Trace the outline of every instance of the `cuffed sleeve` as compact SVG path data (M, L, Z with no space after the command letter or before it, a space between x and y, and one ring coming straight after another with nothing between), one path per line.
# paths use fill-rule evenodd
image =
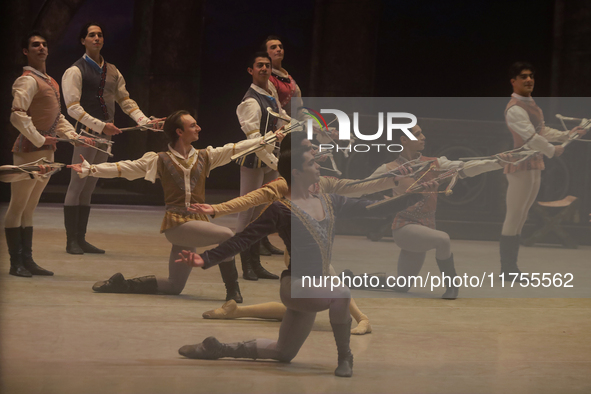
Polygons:
M115 97L117 102L123 111L135 121L139 125L143 125L149 122L149 118L140 110L138 105L130 96L126 88L126 83L124 78L121 73L117 69L117 91Z
M86 161L82 163L82 173L78 174L82 178L86 176L90 176L100 178L112 178L121 177L130 180L142 178L154 183L157 176L157 170L158 154L154 152L148 152L138 160L129 160L112 163L104 163L96 165L89 165Z
M516 105L514 105L507 110L506 115L506 120L509 127L525 141L528 141L524 144L529 148L541 152L548 157L553 157L555 149L553 145L549 143L547 139L537 133L526 112L524 109Z
M241 212L253 207L271 203L283 197L288 192L288 185L284 178L279 178L265 185L260 188L248 193L244 195L228 201L224 203L212 205L215 212L215 217L218 217L233 213Z
M13 100L12 105L12 112L10 118L11 124L26 138L39 149L45 142L45 138L35 127L31 118L26 112L29 108L33 99L39 88L35 79L30 76L21 76L14 82L12 89Z
M261 144L262 140L261 136L241 141L237 143L230 143L220 147L214 148L210 146L206 148L209 155L211 165L210 170L229 163L233 155L238 154L244 151L257 146ZM268 150L274 148L267 146L262 150L268 153ZM276 156L270 154L274 157Z
M203 269L210 268L235 255L248 249L252 245L267 235L278 231L280 226L289 226L289 215L282 214L281 208L274 204L270 204L262 213L258 218L247 226L242 232L238 233L215 248L207 251L200 255L203 259L205 263Z

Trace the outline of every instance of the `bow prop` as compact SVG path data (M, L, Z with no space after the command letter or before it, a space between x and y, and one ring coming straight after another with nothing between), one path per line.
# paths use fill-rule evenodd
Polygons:
M8 183L31 179L43 179L49 177L63 168L66 164L52 162L44 158L42 158L33 162L27 163L20 165L6 165L0 166L0 181ZM40 173L43 167L51 169L44 173Z
M350 185L355 185L364 183L388 177L395 177L399 176L412 177L424 170L437 160L421 161L419 162L416 158L403 164L392 170L380 175L363 179L350 183ZM401 170L404 167L411 169L411 173L404 175Z
M267 134L266 131L268 124L268 117L267 120L267 124L265 128L265 135L260 145L251 148L240 153L236 154L231 157L231 160L235 160L246 156L250 154L255 153L265 148L266 145L274 145L277 140L275 133ZM303 125L303 122L295 120L283 116L275 112L268 106L267 110L270 115L291 123L288 127L284 128L282 132L284 134L289 134L297 128Z
M329 171L335 172L338 176L342 176L342 173L338 168L333 156L334 155L330 152L323 153L325 152L321 153L317 153L314 157L317 162L324 158L329 158L331 163L332 168L331 168L320 166L320 168Z
M143 131L148 130L156 132L163 132L163 126L166 119L167 118L163 118L158 121L159 122L153 123L147 123L143 125L139 125L131 127L123 128L119 129L123 132L124 131ZM156 120L156 118L152 117L149 118L152 120ZM153 127L157 124L158 128Z
M76 140L65 138L57 138L57 141L62 142L68 142L74 145L74 144L78 143L94 149L107 154L110 158L114 156L111 152L113 141L108 140L101 138L82 130L80 134L82 136L93 140L94 144L95 145L87 143L81 139L76 139Z
M490 156L474 157L465 157L457 159L460 161L485 160L498 160L500 163L517 165L522 162L526 160L535 154L540 152L534 150L528 149L523 146L519 148L495 154ZM511 161L506 159L501 155L508 155L512 158L517 159L516 161Z
M413 194L445 194L447 197L453 193L452 189L456 184L459 177L459 169L452 169L444 171L443 173L432 179L426 182L420 182L423 177L428 173L432 171L437 171L435 166L432 164L421 176L420 178L407 188L405 192L395 196L374 203L366 207L366 209L371 210L382 207L402 198L407 198ZM436 181L440 185L447 183L448 184L444 190L433 192L424 191L430 187L428 184Z
M584 118L580 118L566 117L556 113L556 117L561 121L561 123L566 131L570 131L569 130L564 122L565 120L570 121L580 121L579 126L583 128L583 129L587 129L591 128L591 120ZM569 139L562 144L563 148L569 145L572 141L585 142L591 142L591 141L587 140L580 140L581 136L578 132L573 134L569 134Z

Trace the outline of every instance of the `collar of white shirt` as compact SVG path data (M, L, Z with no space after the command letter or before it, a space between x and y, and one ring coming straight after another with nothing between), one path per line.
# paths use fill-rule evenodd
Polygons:
M43 78L47 80L51 79L50 78L47 74L45 74L38 70L30 66L27 66L23 67L23 70L30 71Z
M101 55L101 64L96 63L96 62L85 53L83 56L84 59L91 62L95 64L100 68L102 69L104 62L104 60Z
M173 147L169 144L168 143L168 147L171 152L177 157L183 160L186 160L185 157L172 148ZM192 146L191 149L189 152L187 159L191 158L193 155L197 153L197 152Z
M252 83L250 87L260 94L266 95L266 96L275 98L273 93L275 89L271 82L268 82L268 88L271 92L271 94L265 90Z
M516 98L521 101L533 101L533 98L531 96L529 97L522 96L516 93L512 93L512 97Z

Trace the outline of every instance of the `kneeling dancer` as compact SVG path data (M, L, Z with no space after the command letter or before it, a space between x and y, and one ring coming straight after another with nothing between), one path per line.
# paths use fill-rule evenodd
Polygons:
M181 250L189 248L194 251L196 248L220 243L232 237L233 233L229 228L210 223L207 216L188 212L187 209L191 203L204 202L205 192L205 181L212 169L230 163L232 155L260 144L262 137L216 148L194 149L190 143L197 141L201 129L189 112L180 110L175 112L168 117L164 125L164 131L171 141L166 152L148 152L139 160L91 165L85 161L70 166L82 177L89 176L103 178L123 177L129 180L143 178L153 183L159 177L165 194L166 212L160 230L173 246L170 253L168 278L159 278L148 276L126 280L121 273L114 274L108 281L97 282L93 287L94 291L103 293L180 294L184 288L192 268L174 263ZM227 291L226 300L233 299L239 303L243 302L238 283L238 276L233 255L225 257L219 267Z
M353 356L349 346L351 323L351 317L349 312L350 292L346 287L335 288L330 294L328 289L306 288L306 296L315 298L296 298L292 296L292 286L296 292L302 289L302 273L313 276L329 275L331 249L334 238L334 224L337 217L362 215L367 213L366 207L371 201L350 199L333 194L310 194L309 187L319 181L319 167L309 149L299 148L281 154L278 167L289 187L285 196L269 205L258 218L242 231L216 248L199 255L185 250L178 261L199 267L209 268L245 249L266 235L277 232L286 245L290 260L289 268L282 273L280 292L281 301L287 308L280 327L278 340L258 339L245 342L227 344L221 343L214 337L208 337L202 343L180 347L179 353L187 358L206 359L216 359L224 357L272 359L284 362L290 362L296 355L311 331L317 312L329 309L330 320L338 351L338 365L334 375L341 377L352 377ZM295 268L292 273L292 256L297 256Z

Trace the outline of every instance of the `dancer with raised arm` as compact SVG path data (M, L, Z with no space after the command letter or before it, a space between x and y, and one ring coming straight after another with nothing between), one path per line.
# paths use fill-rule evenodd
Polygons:
M169 262L169 278L159 278L149 276L126 280L121 273L116 273L109 280L95 283L93 291L107 293L180 294L184 288L192 268L173 263L182 249L201 247L220 243L231 237L234 233L228 228L211 223L206 216L189 212L187 208L193 203L203 203L205 199L205 180L214 168L230 163L232 155L261 144L262 137L243 141L217 148L194 149L191 144L198 140L201 129L191 115L186 111L176 111L165 120L164 131L171 141L166 152L148 152L139 160L92 165L83 159L82 163L69 166L82 177L107 178L123 177L129 180L143 178L152 182L159 178L163 187L166 206L166 212L162 223L161 230L172 245ZM242 302L238 281L238 276L233 256L227 256L219 266L226 289L226 300L233 299L238 303Z
M268 206L259 217L244 230L215 248L198 255L190 251L183 251L179 260L191 266L209 268L245 249L269 233L278 232L286 245L290 259L288 269L282 273L280 293L281 299L287 308L280 327L278 340L258 339L237 343L221 343L214 337L208 337L201 344L182 346L178 352L186 357L201 359L216 359L224 357L262 359L272 359L288 363L295 357L311 331L317 312L328 309L338 353L338 366L335 371L335 376L348 377L352 376L353 357L349 346L351 322L349 311L350 293L347 287L339 287L332 291L328 289L303 287L302 275L320 276L329 274L330 260L336 218L367 214L366 207L370 201L348 199L337 195L311 194L308 188L319 181L319 168L309 148L299 148L282 154L279 160L279 171L288 184L288 189L284 197ZM297 298L293 296L294 292L305 293L307 298Z
M252 207L271 203L280 199L288 192L288 186L285 178L281 177L247 194L224 203L212 205L204 204L193 204L192 208L198 213L206 214L217 217L246 210ZM314 193L338 194L348 197L356 197L394 188L402 177L393 176L355 185L353 180L321 176L318 183L312 184L310 191ZM202 317L213 319L231 319L247 317L282 320L287 308L282 304L277 302L269 302L255 305L239 306L233 300L229 300L219 308L204 312ZM368 316L359 309L355 301L351 298L350 313L359 325L350 331L355 335L363 335L373 332ZM297 147L313 147L304 132L296 131L287 135L281 143L280 154L290 150L292 146ZM402 169L402 174L406 174L408 170ZM285 259L287 265L290 259ZM316 155L313 148L312 153Z
M437 265L442 273L452 279L445 281L446 290L441 298L452 300L458 297L459 288L453 284L453 279L456 275L454 257L451 251L451 242L448 234L435 228L435 214L437 206L438 185L434 184L423 192L422 197L418 202L397 213L393 221L392 230L394 241L401 249L398 261L398 276L407 278L417 276L423 265L427 251L435 249ZM425 182L433 181L439 171L457 170L460 178L475 176L485 172L497 170L503 167L495 160L476 160L465 163L461 161L451 161L444 157L435 158L422 156L426 139L420 127L417 125L410 129L416 140L411 139L400 131L396 135L403 149L397 160L383 165L376 170L370 177L378 176L406 163L417 162L433 162L421 176L420 181ZM419 180L407 177L398 184L393 190L395 196L404 193ZM407 279L407 286L394 287L394 291L407 292L412 286Z

